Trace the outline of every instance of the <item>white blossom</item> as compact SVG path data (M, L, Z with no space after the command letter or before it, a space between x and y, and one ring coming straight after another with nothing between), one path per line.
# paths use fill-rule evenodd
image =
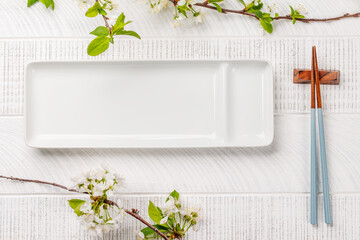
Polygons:
M179 210L175 204L176 204L175 199L171 196L169 196L168 202L167 200L161 208L162 212L166 215L168 216L172 214L172 213L176 213L180 211Z
M117 203L119 207L109 205L104 201L107 197L112 195L115 189L122 186L125 180L120 175L112 173L108 168L98 168L81 174L81 175L72 179L76 182L75 189L79 191L85 191L90 195L90 199L83 202L79 209L82 214L78 217L81 219L81 223L86 226L90 234L97 236L102 236L103 234L115 229L119 228L119 225L123 220L125 213L123 209L121 209L121 201Z
M167 8L168 0L155 0L155 2L151 1L150 1L153 14L154 13L158 13L162 10Z
M273 4L267 5L267 7L271 16L272 17L274 18L276 14L277 13L279 12L279 8L277 4L275 3L271 3Z
M165 217L161 219L160 224L165 224L168 220L168 216L165 216Z
M95 2L94 0L73 0L79 7L81 9L87 9L91 7Z
M112 11L114 11L118 9L119 5L120 4L113 0L105 0L105 4L106 4L105 10Z
M91 209L92 205L91 207L91 203L90 201L86 201L85 203L81 205L80 210L81 211L85 213L92 214L94 214L94 211Z
M192 217L197 218L199 218L201 213L201 208L199 204L197 203L189 207L183 208L182 207L181 214L183 215Z
M194 231L198 230L199 222L202 215L202 210L198 202L194 204L189 207L180 203L180 194L175 190L171 192L165 202L160 206L155 206L156 208L160 208L161 219L158 223L166 227L163 229L163 233L171 238L178 235L185 239L185 235L191 227ZM152 232L143 231L149 235L145 236L142 232L137 232L137 240L140 240L153 238ZM151 218L150 210L150 206L153 210L154 207L152 202L150 202L149 209L149 215ZM185 229L180 227L185 225Z
M296 8L296 9L299 13L299 14L303 15L307 14L307 10L304 5L300 4L299 3L297 7Z

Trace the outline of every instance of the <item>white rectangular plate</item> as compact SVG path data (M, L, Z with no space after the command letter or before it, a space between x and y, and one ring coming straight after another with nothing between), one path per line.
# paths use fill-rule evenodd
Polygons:
M273 75L271 66L267 61L244 60L242 61L130 61L92 62L35 62L28 65L26 70L25 99L26 143L31 146L42 148L96 148L111 147L115 148L180 147L219 147L242 146L268 146L273 139Z

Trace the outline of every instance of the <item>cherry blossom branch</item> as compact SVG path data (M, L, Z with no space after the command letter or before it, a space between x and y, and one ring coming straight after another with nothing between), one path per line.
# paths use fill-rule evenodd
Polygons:
M6 176L0 175L0 178L14 181L25 182L35 183L53 186L59 188L72 192L87 194L86 192L78 192L78 191L74 189L68 188L66 186L55 183L48 182L39 180L27 179L19 178L10 176ZM169 240L167 237L156 228L154 227L148 222L140 216L138 210L134 209L129 210L124 208L121 208L123 210L129 215L135 218L150 228L154 231L165 240ZM113 201L107 199L103 202L111 205L120 208L117 203Z
M301 19L301 18L295 20L306 23L313 22L324 22L335 21L347 18L359 18L360 16L360 12L356 12L358 13L351 14L347 13L341 16L329 18L305 18ZM287 15L288 16L280 16L273 19L275 20L292 20L292 18L291 17Z
M347 18L359 18L360 16L360 12L356 12L358 13L351 14L347 13L341 16L329 18L301 18L295 19L298 21L306 23L313 22L324 22L335 21ZM246 12L246 9L238 10L233 9L221 8L221 13L225 14L230 13L238 14L248 16L256 19L260 19L256 16L256 14ZM219 10L214 6L210 5L208 1L205 1L201 3L196 3L192 5L196 6L201 7L217 11ZM286 15L282 16L274 17L273 20L291 20L292 22L293 18L289 15ZM171 2L175 5L177 5L178 0L167 0Z

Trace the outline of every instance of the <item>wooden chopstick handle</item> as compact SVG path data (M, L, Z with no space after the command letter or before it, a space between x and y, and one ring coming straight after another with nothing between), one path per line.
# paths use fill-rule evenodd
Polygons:
M314 46L312 49L312 57L311 74L311 108L314 109L315 109L315 76L314 59Z
M317 104L317 108L322 108L321 96L320 83L318 67L317 57L316 48L314 45L313 49L314 53L313 59L314 63L315 78L316 92Z

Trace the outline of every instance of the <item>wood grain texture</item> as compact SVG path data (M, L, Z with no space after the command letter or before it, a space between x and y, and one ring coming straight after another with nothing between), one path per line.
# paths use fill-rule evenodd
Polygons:
M353 113L360 112L360 80L360 67L360 37L330 37L326 38L277 38L199 39L181 39L177 40L171 39L119 40L104 54L95 58L87 56L86 48L90 40L84 39L64 39L0 40L0 115L23 115L24 87L24 70L27 62L35 60L57 60L61 61L74 60L153 60L192 59L196 60L217 59L264 59L270 61L274 69L274 112L279 114L286 113L307 113L310 109L310 86L293 84L292 79L294 68L303 68L311 65L311 46L318 45L318 52L319 68L326 69L337 69L341 71L342 84L337 87L331 86L322 86L323 109L327 112L342 113Z
M72 149L36 150L24 145L23 117L0 117L0 171L4 174L41 179L71 185L70 178L85 169L103 164L111 165L128 180L124 192L166 193L175 188L182 192L195 193L186 195L184 200L190 202L199 199L204 207L205 222L200 231L192 235L190 239L262 239L286 240L357 239L360 234L360 194L341 193L332 195L334 226L327 228L319 218L320 225L314 229L309 223L309 195L292 193L309 191L309 115L282 115L275 118L275 140L271 146L262 148L176 149ZM130 28L140 33L144 40L138 41L125 39L117 40L107 53L97 58L89 58L86 54L86 47L90 41L89 32L102 23L102 18L89 19L77 8L72 0L56 0L56 12L47 10L40 3L28 9L25 1L0 1L0 115L23 115L24 70L26 62L35 60L116 60L223 59L260 58L270 60L274 66L275 78L275 112L279 114L286 113L303 113L309 111L310 103L309 86L292 84L293 68L306 68L310 66L311 46L318 45L319 68L340 70L342 81L340 87L322 86L324 112L332 113L360 113L360 28L353 27L359 25L360 19L351 19L330 23L306 24L293 24L283 21L276 22L274 32L271 36L264 33L257 21L244 17L218 14L214 12L207 12L205 23L197 27L194 23L175 29L170 22L173 12L171 8L166 12L155 15L139 1L121 1L120 9L125 12L129 20L135 20ZM66 203L70 195L60 195L58 189L32 184L12 183L0 179L0 239L89 239L88 235L82 230ZM360 192L359 143L359 114L325 115L330 185L331 192ZM359 9L359 0L349 0L343 5L334 0L303 1L311 17L328 17ZM127 194L121 197L126 206L137 206L143 213L148 199L158 201L165 196L161 194L142 195ZM124 225L124 230L105 237L105 239L135 239L133 231L140 229L140 225L131 220ZM280 12L289 13L289 0L276 1ZM240 3L236 0L226 0L226 7L238 8ZM253 192L256 194L224 194L224 192ZM33 193L55 193L40 196ZM289 194L273 194L285 191ZM323 215L321 205L319 215Z
M227 240L243 239L260 240L290 240L324 240L335 239L358 240L360 233L360 194L334 194L331 199L333 210L334 222L332 226L326 226L323 221L323 209L321 196L319 196L319 225L315 227L309 224L309 194L212 194L184 194L182 199L184 206L198 201L203 206L203 220L200 224L199 232L190 231L188 240L216 240L220 239ZM0 199L0 235L2 239L42 240L83 239L91 239L85 230L80 227L80 223L66 201L72 198L81 198L81 196L38 195L26 196L2 195ZM137 207L143 215L145 213L149 199L158 204L165 200L165 195L130 194L116 196L121 199L125 207ZM107 235L102 239L132 240L136 238L134 233L141 229L142 225L127 216L122 229Z
M340 81L340 71L320 70L319 69L320 83L320 84L325 85L339 85ZM296 84L311 84L311 70L305 69L294 69L293 79L293 83Z
M37 4L30 8L26 8L26 1L15 0L9 1L2 0L0 4L0 37L82 37L86 36L99 25L103 24L102 18L88 18L84 16L85 9L79 9L74 0L55 0L55 11L46 9L41 4ZM188 21L182 26L174 28L171 21L174 16L174 9L169 5L168 9L158 14L152 13L146 1L140 0L118 0L119 10L125 12L128 19L134 21L128 28L136 31L143 37L177 37L181 36L196 37L223 36L271 36L262 30L258 21L244 16L229 14L225 15L212 11L202 9L205 14L204 23L196 25L193 21ZM327 23L318 23L306 24L298 23L294 25L289 21L274 21L274 32L272 36L299 36L303 35L312 36L360 36L360 29L356 25L360 24L360 19L347 19L342 21ZM347 0L345 4L340 4L335 0L320 0L316 1L306 0L265 0L265 5L272 5L276 2L276 11L285 15L290 13L289 3L297 9L299 2L306 8L308 17L333 17L342 15L347 12L358 12L360 9L359 0ZM236 0L227 0L221 5L228 8L239 9L243 6Z
M310 115L282 115L275 117L275 136L273 144L267 147L257 148L215 148L193 149L36 149L27 147L24 142L23 117L0 117L0 124L1 174L55 182L72 187L71 178L90 168L99 167L103 164L110 166L125 177L126 183L125 192L143 192L148 193L159 192L166 193L175 188L182 192L239 192L243 193L252 192L284 192L293 193L310 191ZM360 132L359 128L360 114L335 114L324 116L327 149L330 192L360 192L360 166L357 161L360 154ZM7 180L0 180L1 193L52 193L60 191L52 187L26 183L14 183Z

